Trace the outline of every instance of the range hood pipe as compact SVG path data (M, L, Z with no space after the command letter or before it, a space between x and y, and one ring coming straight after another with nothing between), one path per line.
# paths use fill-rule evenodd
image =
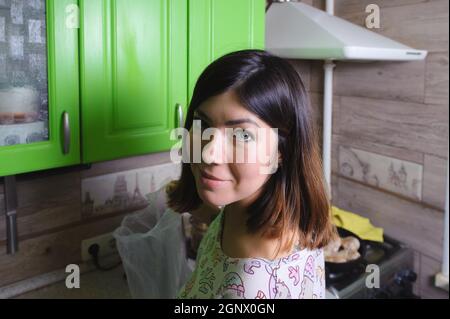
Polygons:
M333 78L335 65L332 60L325 60L324 65L324 85L323 108L323 157L323 166L324 176L328 187L329 197L332 200L331 177L331 154L332 132L332 122L333 100ZM326 0L326 12L332 16L334 13L334 0Z

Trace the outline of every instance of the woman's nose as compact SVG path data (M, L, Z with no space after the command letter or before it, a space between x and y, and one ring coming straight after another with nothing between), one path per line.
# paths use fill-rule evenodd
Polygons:
M203 161L208 164L221 164L226 163L227 155L227 150L228 146L224 137L222 133L219 129L213 129L212 134L209 140L203 142L207 144L203 148L202 155Z

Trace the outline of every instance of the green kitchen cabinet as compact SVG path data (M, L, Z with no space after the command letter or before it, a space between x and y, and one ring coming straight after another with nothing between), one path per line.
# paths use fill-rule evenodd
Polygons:
M76 164L80 163L79 94L78 33L76 22L78 0L48 0L46 1L17 1L0 4L0 71L0 176L5 176Z
M187 102L187 8L188 0L81 0L81 80L82 102L82 160L86 163L101 161L142 154L169 150L175 142L170 140L170 133L173 128L179 126L180 118Z
M0 176L4 176L83 163L90 163L170 150L176 142L170 138L172 129L181 126L198 76L209 63L224 54L241 49L264 47L265 0L64 0L28 1L22 0L0 4L0 18L6 12L10 17L5 19L7 34L0 33Z
M196 81L202 70L213 60L226 53L239 49L264 47L264 30L265 0L81 0L81 79L82 113L82 162L87 163L155 152L169 151L176 141L170 139L170 130L181 125Z
M191 0L189 3L189 61L188 98L190 99L195 86L196 81L206 66L216 59L225 54L233 51L245 49L264 49L265 43L265 0Z

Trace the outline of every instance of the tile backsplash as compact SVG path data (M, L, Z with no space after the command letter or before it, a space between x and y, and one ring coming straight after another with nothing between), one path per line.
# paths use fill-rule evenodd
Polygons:
M369 152L350 147L340 146L339 151L339 171L341 175L361 182L405 196L409 197L415 200L422 200L422 187L423 165Z
M74 263L81 264L81 242L86 239L114 231L120 224L126 215L143 209L153 209L153 203L161 215L164 211L159 207L166 207L164 192L159 191L170 181L178 178L181 168L180 164L172 164L169 153L156 153L94 164L90 166L71 167L19 175L17 177L19 252L14 255L6 255L6 228L4 214L4 197L3 182L0 177L0 287L23 281L32 277L65 268L69 264Z
M142 209L148 206L151 201L155 199L151 196L170 181L178 178L181 172L181 166L170 163L143 168L104 175L83 179L81 184L82 194L82 205L83 217L88 217L98 215L131 211Z

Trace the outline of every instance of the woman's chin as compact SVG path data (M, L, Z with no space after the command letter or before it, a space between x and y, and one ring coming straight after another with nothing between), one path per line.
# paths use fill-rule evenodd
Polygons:
M228 201L224 198L224 195L222 191L213 191L205 189L199 189L198 187L198 192L199 196L202 200L204 202L209 205L214 206L220 206L227 205Z

